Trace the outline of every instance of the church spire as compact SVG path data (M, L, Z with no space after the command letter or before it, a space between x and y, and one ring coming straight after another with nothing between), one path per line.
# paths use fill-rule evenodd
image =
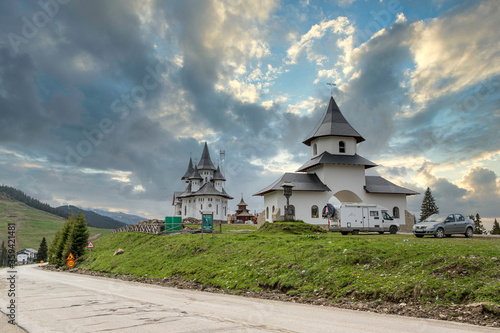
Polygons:
M192 158L190 158L187 170L183 177L180 179L185 180L187 179L193 174L194 170L193 165Z
M213 164L210 157L210 153L209 152L207 143L205 141L204 149L199 163L198 164L198 169L201 170L213 170L215 171L216 169Z
M355 138L357 143L359 143L365 140L347 121L342 114L333 97L331 97L324 117L317 127L311 132L303 142L305 144L309 146L311 145L311 141L319 137L332 136L352 137Z

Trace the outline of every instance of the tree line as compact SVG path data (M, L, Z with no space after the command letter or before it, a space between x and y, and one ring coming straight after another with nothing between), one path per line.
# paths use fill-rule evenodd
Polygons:
M21 202L31 207L68 219L69 213L66 212L57 208L52 207L49 205L27 195L23 192L19 190L9 186L1 185L0 188L0 192L10 198Z
M424 220L428 217L434 214L439 214L439 209L437 205L429 187L427 187L422 203L421 208L420 222ZM488 233L482 224L482 222L479 213L475 215L469 215L469 217L474 223L475 227L474 234L486 234ZM500 234L500 225L495 218L492 230L491 229L490 234Z

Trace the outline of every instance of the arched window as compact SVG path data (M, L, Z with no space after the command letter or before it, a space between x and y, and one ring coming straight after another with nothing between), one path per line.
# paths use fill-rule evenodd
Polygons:
M317 205L313 205L311 208L311 217L314 218L318 218L319 216L319 210Z
M273 204L271 214L274 214L275 210L275 206Z
M266 207L266 219L270 218L269 217L269 207Z
M317 145L315 142L313 145L313 156L316 156L317 154Z
M184 215L187 215L187 206L185 206L185 210Z
M393 210L393 218L400 218L400 214L399 209L398 207L394 207Z
M345 143L344 141L340 141L339 144L339 153L345 153Z

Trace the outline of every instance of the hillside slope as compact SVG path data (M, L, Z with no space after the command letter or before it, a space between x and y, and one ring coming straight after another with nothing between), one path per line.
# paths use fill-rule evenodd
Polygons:
M7 223L16 223L16 249L19 250L26 248L33 248L37 250L43 237L46 237L47 243L50 244L56 232L61 229L66 219L31 207L23 203L8 198L0 194L0 242L7 240ZM110 233L110 229L89 228L90 235L94 237Z
M63 206L57 207L57 209L70 213L77 215L80 210L82 211L86 221L89 226L108 229L114 229L122 227L127 225L127 224L115 220L109 217L100 215L91 211L81 209L75 206L69 205L67 206Z

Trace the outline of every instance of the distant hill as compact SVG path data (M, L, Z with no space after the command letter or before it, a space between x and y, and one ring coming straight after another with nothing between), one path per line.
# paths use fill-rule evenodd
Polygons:
M61 229L66 219L44 211L36 209L18 201L12 199L6 195L0 193L0 240L3 240L7 240L7 227L8 223L16 223L16 230L15 234L16 240L16 249L19 250L26 248L31 248L38 249L43 237L47 239L47 244L51 244L55 233ZM89 228L91 239L110 233L110 229L95 228L91 227ZM6 247L8 243L5 241Z
M43 211L65 218L66 218L70 215L65 211L60 210L29 196L20 190L16 189L12 187L2 185L0 188L0 196L8 198L23 203L33 208Z
M115 220L128 224L128 225L137 223L149 219L140 216L128 214L121 212L113 212L97 209L88 209L100 215L109 217Z
M94 226L100 228L110 229L114 229L122 227L128 225L122 222L121 222L109 217L100 215L92 211L87 210L83 210L75 206L69 205L65 206L60 206L56 208L63 211L68 213L72 213L76 215L81 210L83 214L88 225Z

